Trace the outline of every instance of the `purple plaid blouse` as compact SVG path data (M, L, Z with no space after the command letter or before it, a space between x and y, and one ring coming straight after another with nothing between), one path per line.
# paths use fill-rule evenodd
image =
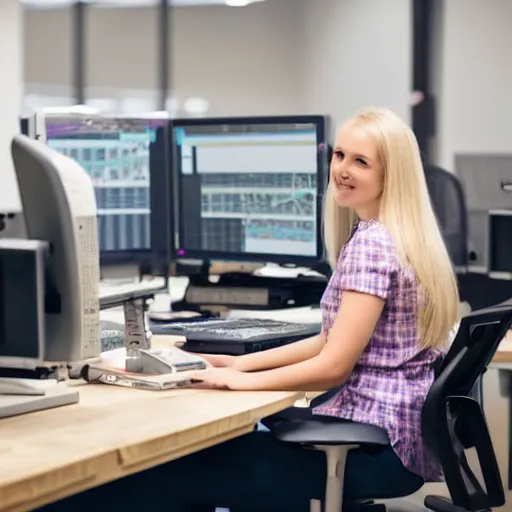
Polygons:
M420 420L422 405L434 378L434 361L443 354L435 349L421 350L418 346L417 286L414 271L400 263L392 238L383 224L377 221L359 222L356 226L340 254L336 269L331 278L321 302L324 330L329 334L339 307L342 290L352 290L374 295L385 299L386 304L368 345L350 376L334 397L314 409L314 413L380 426L387 431L392 447L406 468L429 481L442 481L442 473L438 463L423 443Z

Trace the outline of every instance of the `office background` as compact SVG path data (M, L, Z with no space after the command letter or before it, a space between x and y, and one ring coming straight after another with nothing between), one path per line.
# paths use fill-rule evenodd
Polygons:
M385 105L412 122L411 105L413 98L413 28L414 0L267 0L239 9L218 5L185 5L186 0L176 0L169 19L168 109L177 116L211 115L329 114L334 125L365 104ZM453 172L457 155L511 154L512 126L512 100L509 92L512 75L510 62L512 3L504 0L432 0L431 54L428 81L435 105L434 133L430 137L431 161ZM21 210L8 145L18 129L19 114L41 106L70 105L75 104L74 65L74 20L72 7L28 8L17 0L0 1L0 107L3 115L0 124L0 202L7 211ZM90 5L87 10L85 37L85 101L93 106L129 113L159 109L158 6L136 7L102 7ZM496 372L489 372L486 389L487 411L494 435L496 453L506 453L503 430L506 426L504 399L499 397Z
M411 47L410 0L392 0L385 2L366 0L342 2L335 0L267 0L241 9L219 5L173 7L169 22L170 45L169 98L177 99L182 114L185 101L189 98L202 98L209 102L208 115L248 115L312 113L330 113L339 119L348 116L360 103L386 103L407 118L410 72ZM135 107L158 108L158 6L139 8L110 8L91 6L87 9L86 48L86 100L105 99L131 103ZM62 101L73 102L72 71L72 8L30 10L25 13L25 76L26 92L42 96L49 92ZM359 66L360 60L373 64Z
M363 104L385 104L406 118L410 118L412 62L412 0L315 0L266 0L241 10L219 5L173 7L169 21L170 47L168 108L183 116L186 106L200 113L207 101L207 115L267 114L272 113L328 113L338 122ZM454 155L460 153L508 152L512 106L508 89L510 69L508 53L512 40L507 24L512 15L512 4L499 0L434 0L433 11L432 51L430 81L436 107L435 134L431 140L433 160L448 170L454 170ZM15 130L20 107L67 105L74 104L73 67L73 11L69 6L26 9L16 0L5 0L1 6L3 80L1 87L5 116L2 125L2 141L7 141ZM88 9L85 36L85 98L92 104L129 112L158 108L158 6L138 7L100 7L91 5ZM2 162L8 166L8 154L3 143ZM12 193L7 193L14 206L18 204Z

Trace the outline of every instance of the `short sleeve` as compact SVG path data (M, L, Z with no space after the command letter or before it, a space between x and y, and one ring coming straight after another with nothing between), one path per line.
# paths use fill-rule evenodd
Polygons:
M393 282L393 278L397 270L397 259L394 244L379 230L367 230L352 239L344 255L340 270L340 289L345 290L350 290L377 296L387 301Z

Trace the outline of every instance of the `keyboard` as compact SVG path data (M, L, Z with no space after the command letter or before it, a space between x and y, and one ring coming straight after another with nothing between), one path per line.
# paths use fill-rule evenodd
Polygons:
M156 324L151 326L152 334L163 334L184 336L186 340L184 349L191 352L216 353L238 355L270 349L313 336L319 333L321 329L321 324L305 324L267 319L241 319L203 319L192 321L163 324Z

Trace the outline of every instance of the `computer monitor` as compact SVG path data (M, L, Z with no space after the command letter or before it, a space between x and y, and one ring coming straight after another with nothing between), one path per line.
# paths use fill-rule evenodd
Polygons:
M20 133L27 136L32 137L30 138L35 138L31 132L32 127L31 120L31 119L28 115L27 117L23 117L19 119L20 125Z
M508 190L512 177L512 155L502 154L456 154L455 159L455 170L464 190L468 215L468 232L470 259L469 272L487 274L491 266L489 251L490 244L489 219L489 211L512 209L512 193Z
M199 259L204 261L223 260L270 262L307 265L316 263L323 258L321 231L322 198L327 174L327 147L325 137L325 118L321 116L285 116L280 117L227 118L219 119L182 119L172 121L173 166L175 179L175 217L178 221L175 255L177 260Z
M489 276L493 278L512 280L512 245L510 241L512 237L512 209L504 209L502 210L493 210L489 211Z
M77 161L86 171L93 181L98 209L100 259L101 267L126 265L139 267L140 274L167 275L171 249L170 244L170 216L171 183L168 170L168 115L136 117L45 114L45 137L48 146Z
M98 287L99 279L99 262L96 207L93 185L88 175L77 163L42 144L23 135L16 135L12 143L12 154L27 230L28 241L14 240L10 245L20 256L13 259L6 251L9 245L7 241L2 241L2 258L0 262L2 294L1 305L4 313L2 323L3 332L11 335L0 338L0 367L34 369L44 363L70 363L98 357L100 353L100 331ZM6 315L4 311L13 311L8 301L22 300L13 275L23 264L29 272L19 276L19 286L26 291L25 314ZM36 243L47 245L46 251ZM4 293L9 285L12 293Z

